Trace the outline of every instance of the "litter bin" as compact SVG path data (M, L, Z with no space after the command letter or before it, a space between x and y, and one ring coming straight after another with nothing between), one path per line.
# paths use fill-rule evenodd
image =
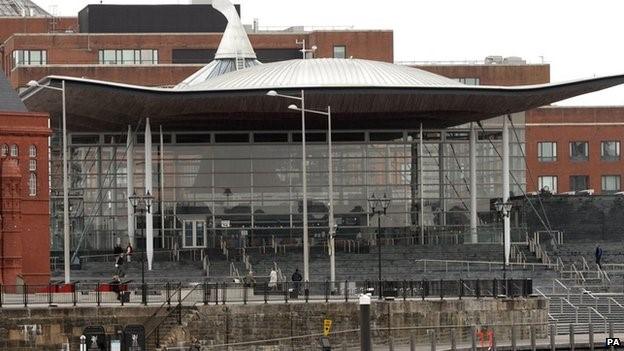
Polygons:
M322 351L331 351L331 345L329 340L330 339L324 336L322 337L320 337L319 341L321 348Z

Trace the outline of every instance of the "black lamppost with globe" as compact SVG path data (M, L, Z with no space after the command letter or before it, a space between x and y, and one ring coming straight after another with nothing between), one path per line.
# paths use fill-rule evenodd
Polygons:
M495 202L495 208L497 212L503 221L503 233L502 237L503 247L503 279L505 286L505 295L507 295L507 284L506 273L507 265L506 244L506 240L504 230L504 219L511 216L510 215L513 204L510 201L504 202L500 199Z
M135 215L138 213L142 215L149 213L151 213L151 208L154 197L153 197L148 190L144 196L138 196L135 191L132 196L129 197L130 202L133 207L133 210ZM143 241L145 246L141 251L141 279L142 301L143 304L146 305L147 301L144 270L145 272L145 262L146 240Z
M379 294L379 298L381 301L383 295L382 288L382 277L381 254L381 216L385 216L391 200L384 192L383 198L376 198L373 193L371 197L368 201L371 209L371 216L377 215L378 221L377 241L378 253L378 274Z

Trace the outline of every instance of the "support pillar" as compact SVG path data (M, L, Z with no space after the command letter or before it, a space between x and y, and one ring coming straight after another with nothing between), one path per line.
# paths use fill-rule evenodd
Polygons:
M509 162L510 158L509 141L509 121L510 115L505 115L503 122L502 140L503 156L502 174L503 188L502 200L504 204L509 201L510 187L510 174L509 176L510 169ZM511 243L510 232L510 216L503 216L504 234L503 240L504 244L505 265L509 265L509 260Z
M153 197L153 190L152 179L153 175L152 168L153 170L152 157L152 138L149 118L147 118L146 122L144 142L145 160L145 195L148 191ZM152 270L153 256L153 208L145 214L145 251L147 256L148 270Z
M470 235L472 243L478 243L478 238L477 227L478 223L477 208L477 193L476 160L476 144L477 134L474 127L474 123L471 123L470 138L470 144L469 148L470 158L469 163L470 161Z
M424 155L423 150L423 127L421 122L419 132L419 140L418 163L418 170L419 174L418 176L419 182L418 186L419 192L420 206L420 212L418 217L419 221L420 235L420 241L421 245L425 245L425 241L424 224L425 226L424 217L424 180L423 159Z
M126 188L127 197L127 216L128 238L129 243L134 247L136 247L135 238L135 219L134 214L133 207L129 200L130 196L134 193L134 136L132 130L132 128L129 124L128 129L126 155L127 190Z

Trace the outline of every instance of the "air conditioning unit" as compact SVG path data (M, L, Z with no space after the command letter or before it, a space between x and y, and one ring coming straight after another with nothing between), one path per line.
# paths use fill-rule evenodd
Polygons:
M593 195L594 193L594 189L587 189L585 190L577 191L577 195Z
M525 60L520 57L514 56L509 56L511 57L507 57L503 60L503 64L507 64L522 65L526 64L526 60Z
M502 56L492 55L491 56L487 56L484 61L485 64L502 64L503 62L503 58Z

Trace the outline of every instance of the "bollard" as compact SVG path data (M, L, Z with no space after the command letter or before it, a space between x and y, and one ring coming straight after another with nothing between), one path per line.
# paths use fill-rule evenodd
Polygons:
M478 300L481 296L480 281L478 278L476 281L475 292L476 297Z
M349 281L345 280L344 290L345 298L345 302L348 302L349 295L348 282Z
M535 326L531 325L530 328L530 340L531 350L535 351L536 349L536 335Z
M555 335L556 333L555 325L550 324L550 341L551 351L556 351Z
M371 337L370 324L370 314L371 296L368 294L360 295L359 301L360 309L360 351L372 351Z
M588 327L589 327L589 346L591 351L595 350L594 349L594 335L593 324L590 323Z
M436 334L435 329L432 329L430 333L431 339L431 351L436 351Z
M574 328L574 324L570 324L569 327L569 349L573 351L574 351L575 347L575 339Z
M455 351L456 349L457 351L456 340L455 329L451 329L450 332L451 350Z
M208 305L208 294L209 290L208 284L209 283L205 282L203 284L203 305ZM170 300L169 291L170 287L168 282L166 286L167 292L167 303L169 307L170 305Z
M416 351L416 337L413 331L410 335L410 351Z
M471 326L471 350L473 351L477 351L477 347L476 332L476 328L475 326Z
M82 351L87 351L86 338L86 336L85 335L81 335L80 338L80 345L79 350Z
M171 283L167 282L165 287L166 289L166 301L168 306L170 306L171 299L170 298L170 284ZM204 304L206 304L206 301L204 301ZM206 282L205 284L207 284ZM205 297L205 294L204 295Z
M513 351L517 351L517 345L516 340L517 336L516 332L516 328L513 324L511 327L511 350Z
M608 326L609 330L608 333L610 338L614 338L614 329L613 322L609 322ZM610 348L610 350L614 350L614 346L612 345Z

